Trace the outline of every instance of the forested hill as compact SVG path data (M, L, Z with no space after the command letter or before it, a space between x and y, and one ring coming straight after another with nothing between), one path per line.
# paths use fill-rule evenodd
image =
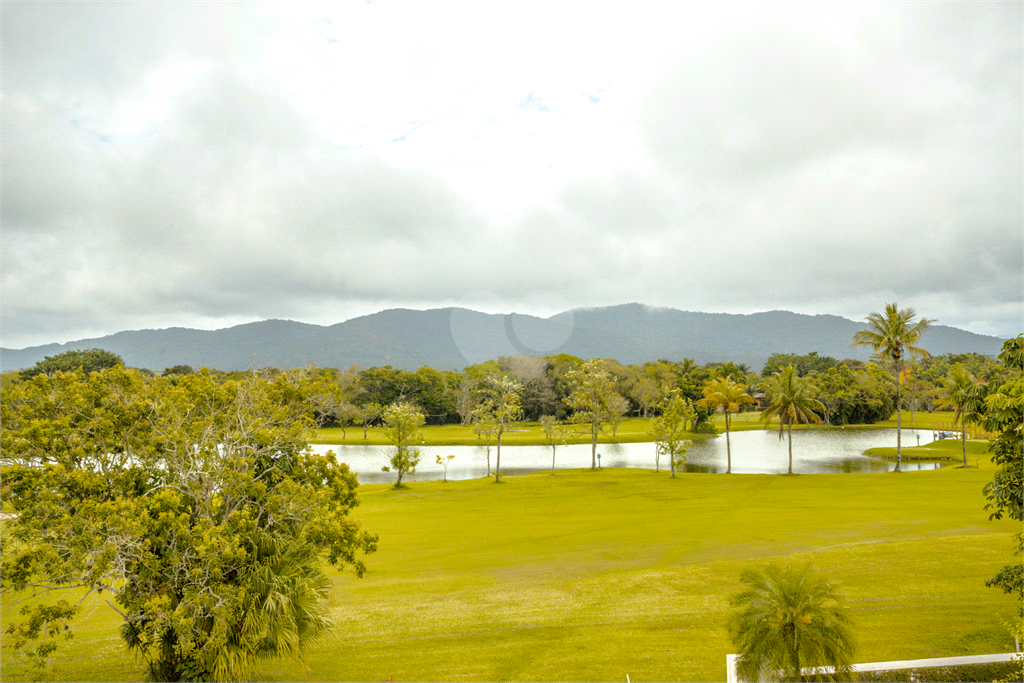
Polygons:
M99 338L13 350L0 349L0 366L4 371L28 367L47 356L75 349L101 348L120 354L129 366L160 370L177 365L206 366L224 370L238 370L262 366L290 367L312 364L322 367L374 366L387 365L413 371L424 365L440 369L456 369L504 355L566 353L585 358L613 358L626 364L657 360L690 358L699 363L730 360L759 369L771 353L817 353L833 357L868 359L869 350L849 346L854 333L866 325L840 317L773 311L746 315L700 313L630 304L601 308L577 309L546 319L517 314L493 315L456 308L421 311L396 308L326 327L289 321L271 320L212 331L176 328L122 332ZM937 324L924 335L920 345L934 354L975 352L996 355L1003 340Z

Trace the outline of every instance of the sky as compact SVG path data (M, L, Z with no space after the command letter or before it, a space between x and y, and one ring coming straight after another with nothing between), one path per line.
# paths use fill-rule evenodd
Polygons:
M636 302L693 311L748 313L778 309L859 319L893 301L941 324L1009 338L1024 330L1022 176L1022 6L1020 2L605 3L583 2L4 2L2 11L2 345L11 349L128 331L176 326L212 329L272 318L328 325L384 309L456 307L547 316L571 308Z

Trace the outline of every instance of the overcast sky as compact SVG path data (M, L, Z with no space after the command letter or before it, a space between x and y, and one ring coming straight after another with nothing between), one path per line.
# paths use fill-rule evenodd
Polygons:
M451 305L549 315L568 308L633 302L697 311L744 313L777 309L860 319L893 300L943 324L1009 337L1022 331L1022 19L1020 2L846 2L715 3L414 2L3 2L3 7L2 345L15 348L137 329L176 326L215 328L272 317L328 324L391 307L431 308Z

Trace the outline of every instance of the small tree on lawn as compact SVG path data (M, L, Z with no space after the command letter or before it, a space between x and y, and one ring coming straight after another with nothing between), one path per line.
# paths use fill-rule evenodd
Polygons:
M385 408L380 403L372 402L360 406L357 416L358 422L362 426L364 434L364 440L368 439L367 432L368 426L380 418Z
M679 394L678 390L673 390L664 402L662 415L652 420L652 431L659 453L667 454L670 459L671 476L674 477L676 466L685 463L687 451L693 442L685 438L685 431L686 421L692 418L695 413L690 401Z
M605 363L597 358L585 362L581 368L570 371L565 375L572 390L566 402L573 410L573 421L588 425L592 443L592 469L597 469L596 449L598 436L611 418L613 398L618 395L612 375L604 369Z
M554 416L546 415L541 417L540 424L543 432L548 443L552 449L552 475L555 475L555 464L556 446L560 444L565 444L567 437L567 430L565 426L558 423L557 419Z
M521 385L510 377L491 377L486 380L484 391L487 398L483 405L492 417L493 431L496 438L497 450L495 476L495 481L500 483L500 461L502 436L509 426L519 420L522 414L520 395L522 389Z
M419 449L412 448L412 445L422 443L423 436L421 428L425 422L425 416L413 405L407 402L401 401L390 405L384 412L384 431L386 436L396 449L388 466L382 467L382 471L387 472L393 470L398 474L395 488L401 488L404 475L414 475L420 456Z
M483 402L476 407L473 412L473 429L479 439L482 438L485 442L487 461L487 474L489 477L492 472L490 465L491 444L495 437L497 430L497 423L494 417L492 404L488 402Z
M444 470L443 481L446 482L447 480L447 468L450 463L456 456L454 454L450 454L443 457L440 455L436 455L436 463L443 466Z

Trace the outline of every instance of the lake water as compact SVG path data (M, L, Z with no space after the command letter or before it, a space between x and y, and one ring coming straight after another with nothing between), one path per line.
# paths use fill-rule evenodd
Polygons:
M876 447L896 447L896 429L826 428L793 432L793 469L795 473L884 472L893 470L896 463L862 455L865 450ZM780 441L777 431L752 430L731 433L732 471L736 473L778 474L788 471L788 447L785 439ZM479 478L487 475L487 451L483 446L422 446L420 463L411 481L442 479L443 466L436 464L436 456L456 455L448 467L447 477L454 480ZM389 483L395 481L395 474L380 472L394 451L387 446L336 445L312 445L313 450L321 453L332 450L357 473L360 483ZM597 444L602 466L655 469L655 444L647 443ZM514 475L552 469L552 449L546 446L502 446L502 475ZM683 470L687 472L722 473L726 472L726 440L724 435L694 443L690 449ZM590 468L591 462L591 445L558 446L554 462L558 469ZM932 431L903 429L901 442L906 446L930 443L933 439ZM907 470L938 469L942 464L935 462L903 462L902 469ZM496 447L491 447L491 469L495 467ZM661 456L661 469L667 470L667 456Z

